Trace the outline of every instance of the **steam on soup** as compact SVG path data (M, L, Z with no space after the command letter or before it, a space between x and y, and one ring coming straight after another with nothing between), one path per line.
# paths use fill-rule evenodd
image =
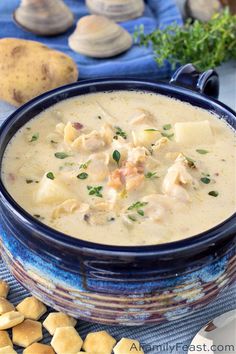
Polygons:
M235 183L236 179L235 166L235 133L226 123L208 112L176 100L149 93L118 91L91 94L77 97L63 101L44 111L20 129L8 145L3 163L3 178L6 187L15 200L27 211L42 222L57 230L74 237L99 243L114 245L132 245L155 244L179 240L205 231L220 223L235 212Z

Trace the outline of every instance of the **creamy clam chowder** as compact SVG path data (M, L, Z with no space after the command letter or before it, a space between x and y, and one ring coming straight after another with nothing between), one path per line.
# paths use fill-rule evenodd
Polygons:
M3 163L3 180L7 189L20 206L40 221L59 231L77 238L94 242L113 245L148 245L174 241L198 234L215 226L232 215L235 211L236 195L235 133L224 121L208 112L185 103L156 94L131 91L118 91L84 95L63 101L44 111L20 129L9 144L6 150Z

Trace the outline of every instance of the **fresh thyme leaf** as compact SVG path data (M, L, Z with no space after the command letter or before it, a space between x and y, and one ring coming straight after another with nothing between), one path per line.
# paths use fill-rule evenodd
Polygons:
M79 168L81 169L85 169L86 170L91 162L91 160L88 160L86 163L82 164L80 164Z
M226 9L219 14L215 14L210 21L202 22L195 20L193 23L191 19L188 19L184 26L180 26L174 23L164 29L158 29L151 33L145 35L144 26L135 32L135 39L142 45L147 46L152 45L154 56L158 66L163 66L167 59L172 65L173 70L179 64L191 63L196 66L198 70L202 71L219 66L223 62L230 60L236 59L236 15L231 15L229 9Z
M96 195L94 196L102 198L103 196L100 192L102 191L103 187L101 186L87 186L87 190L89 191L89 195Z
M145 178L151 179L154 178L158 178L157 173L158 172L148 172L145 174Z
M159 130L152 128L148 128L150 129L146 129L143 131L149 132L153 132L157 131L158 133Z
M118 166L120 159L121 155L119 151L118 150L114 150L113 155L112 154L113 159L117 164Z
M57 144L59 143L53 140L49 141L52 143L50 144Z
M140 209L141 210L137 210L137 213L142 216L144 216L144 211Z
M88 178L88 174L84 172L82 173L81 173L76 177L79 179L83 180Z
M209 153L209 151L204 149L197 149L196 152L198 152L198 153L203 155Z
M70 155L64 152L58 152L54 154L55 157L59 159L64 159L69 157Z
M32 142L37 141L39 137L39 133L34 133L31 138L30 142Z
M54 174L52 172L48 172L46 176L48 179L54 180L55 178Z
M172 129L172 125L170 124L166 124L163 126L163 130L168 130Z
M174 133L169 134L165 132L163 132L160 134L164 137L168 138L170 140L174 135Z
M127 135L125 131L124 131L119 127L115 127L116 131L114 138L115 139L119 138L117 137L120 136L124 139L127 139Z
M99 115L98 114L98 119L101 120L103 118Z
M138 201L134 203L130 206L129 206L127 210L132 210L139 209L147 205L149 203L147 202L142 202Z
M211 191L207 194L211 195L209 196L218 197L219 193L220 192L215 191Z
M207 184L209 184L211 181L211 179L207 177L203 177L200 179L202 183Z
M136 222L137 220L134 216L130 215L127 216L131 221Z

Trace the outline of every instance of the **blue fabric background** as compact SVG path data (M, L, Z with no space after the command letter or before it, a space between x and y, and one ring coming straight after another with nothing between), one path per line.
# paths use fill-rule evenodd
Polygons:
M143 48L135 45L127 52L109 60L95 59L84 56L74 52L68 47L67 41L68 37L73 31L75 26L65 33L65 34L49 38L36 36L23 30L16 26L12 20L12 13L19 4L19 0L0 0L0 38L5 37L14 37L35 40L42 42L51 47L60 50L69 55L75 60L79 67L80 73L80 78L85 79L104 76L109 76L124 77L128 75L137 77L146 78L152 77L153 79L169 77L171 74L170 64L166 63L164 67L158 68L153 58L151 49ZM134 32L136 26L143 24L147 32L153 31L157 26L164 27L173 22L175 22L181 25L182 21L180 13L174 1L175 0L147 0L144 14L141 18L121 23L122 26L127 29L130 33ZM75 15L76 22L81 17L88 14L88 11L83 0L67 0L65 1Z

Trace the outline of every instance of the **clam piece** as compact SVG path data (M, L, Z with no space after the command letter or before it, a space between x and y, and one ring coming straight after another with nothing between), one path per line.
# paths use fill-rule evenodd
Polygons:
M65 4L62 0L21 0L20 6L15 10L14 15L14 19L17 24L24 29L28 31L39 35L46 36L56 35L64 32L72 26L74 19L73 15L69 8Z
M91 13L105 16L118 22L136 18L141 16L144 11L144 0L86 0L86 4L89 9Z
M132 45L132 38L130 34L120 26L111 20L107 18L101 16L93 15L82 17L78 22L77 26L73 34L69 38L69 46L75 51L82 54L93 57L98 58L105 58L114 56L119 54L129 49Z

